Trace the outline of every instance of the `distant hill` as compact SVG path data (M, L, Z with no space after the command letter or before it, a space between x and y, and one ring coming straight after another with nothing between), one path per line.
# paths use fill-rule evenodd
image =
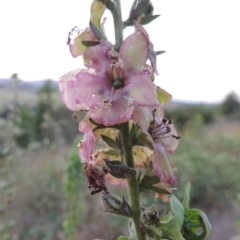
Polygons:
M47 80L30 81L25 81L19 80L18 84L18 88L19 90L28 91L37 92L44 84ZM0 89L8 89L8 90L13 88L13 80L11 79L0 79ZM58 88L58 83L56 81L52 81L51 79L52 86L55 88Z

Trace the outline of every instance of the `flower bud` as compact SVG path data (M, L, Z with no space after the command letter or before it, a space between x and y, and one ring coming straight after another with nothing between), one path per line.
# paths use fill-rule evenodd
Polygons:
M160 219L158 215L158 211L155 208L155 206L150 207L152 208L147 208L143 209L141 217L142 222L146 225L155 225L159 223Z
M103 194L101 197L102 206L105 212L112 213L112 214L119 215L127 217L131 217L132 215L131 207L125 199L124 196L122 199L118 197L118 196L103 192Z

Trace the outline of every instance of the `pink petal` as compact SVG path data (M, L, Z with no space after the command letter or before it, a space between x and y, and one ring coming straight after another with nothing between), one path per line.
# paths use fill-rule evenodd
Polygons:
M88 48L84 54L85 61L86 59L85 65L87 68L91 68L95 70L96 74L101 75L105 74L105 72L109 69L110 63L109 55L108 54L112 47L112 45L111 43L107 41L104 41L99 44L100 45L93 46Z
M120 48L120 52L119 53L122 60L122 67L126 72L130 72L132 71L137 72L141 70L146 62L149 56L150 48L150 44L148 36L145 30L140 25L136 25L136 32L127 37L122 44Z
M174 175L173 171L168 161L165 150L161 143L155 143L155 151L154 156L152 160L153 169L155 173L159 178L161 181L176 186L178 182L178 180Z
M167 152L172 153L177 149L179 142L180 141L173 136L177 136L177 133L175 128L174 125L170 124L167 124L167 125L171 130L170 132L164 135L165 136L158 141L163 145L163 146Z
M60 89L62 96L62 100L66 105L70 109L74 111L85 110L89 110L89 108L95 104L100 102L108 97L110 93L110 89L106 85L108 80L104 77L99 76L92 74L87 70L80 70L68 73L59 79L59 83Z
M158 100L157 99L156 86L150 79L150 72L146 71L141 71L143 72L128 75L125 80L124 89L123 87L124 92L124 96L134 99L134 103L141 106L156 107L160 106L160 104Z
M146 107L136 106L138 107L135 107L132 117L132 119L141 129L145 134L149 134L148 131L149 126L151 122L153 119L152 114L152 110L153 112L154 108Z
M88 106L81 103L77 103L78 96L78 92L74 85L76 78L77 74L82 71L84 71L81 69L76 69L76 70L69 72L61 77L59 80L59 86L63 103L70 109L74 111L77 110L84 109L88 109Z
M134 104L123 97L120 100L118 96L115 101L111 103L110 102L104 103L103 102L96 105L91 109L89 113L92 119L98 123L102 124L106 126L109 126L128 121L130 120L134 109ZM123 96L120 93L122 91L120 88L119 93L114 94L119 95Z
M85 133L84 136L83 140L78 144L78 153L81 159L81 162L84 163L91 163L92 159L93 149L94 151L95 140L94 136L92 132L87 132L89 133Z
M106 179L113 185L115 185L121 187L126 187L127 185L127 180L125 179L120 179L113 176L109 173L108 172L105 176Z
M127 76L124 83L124 87L121 89L116 89L112 88L111 93L107 99L103 102L96 104L90 111L91 118L92 118L97 122L108 126L116 124L130 120L132 116L135 106L149 106L156 107L161 106L157 99L156 87L154 83L150 79L150 73L147 71L142 71L142 72L134 74Z
M87 115L83 120L79 122L79 126L78 130L81 132L86 133L92 130L93 126L94 126L89 120L89 115Z
M153 108L151 107L144 107L138 106L136 107L135 108L132 117L132 119L141 129L144 133L148 135L149 134L148 129L149 127L151 122L153 121L153 117L152 113L155 108L157 110L155 115L157 115L161 118L163 118L163 111L162 107Z

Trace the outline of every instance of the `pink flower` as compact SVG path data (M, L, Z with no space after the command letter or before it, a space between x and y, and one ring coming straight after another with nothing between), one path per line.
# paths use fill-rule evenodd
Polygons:
M145 64L149 57L150 45L148 35L140 25L136 25L136 32L125 39L121 46L119 53L115 52L111 43L103 41L98 45L90 47L83 53L86 69L81 69L67 74L60 78L59 82L60 90L62 94L62 99L68 108L74 111L84 110L88 112L89 117L95 121L106 126L114 125L119 123L128 121L133 118L135 108L139 106L146 107L158 107L160 105L157 99L156 86L150 79L152 72Z
M154 153L153 157L152 162L153 169L156 175L159 177L160 181L176 186L178 182L178 180L174 175L173 169L171 167L168 161L167 157L166 152L171 153L173 153L176 149L178 145L178 140L179 138L174 127L170 121L166 119L158 120L154 119L154 120L150 126L149 131L150 135L151 135L154 142Z

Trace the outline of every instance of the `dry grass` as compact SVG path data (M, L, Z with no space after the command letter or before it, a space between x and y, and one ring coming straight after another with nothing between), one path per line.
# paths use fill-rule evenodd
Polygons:
M20 90L19 89L17 97L19 105L36 106L38 98L38 96L37 92L24 90ZM2 107L5 105L7 105L12 102L14 101L15 97L13 91L10 89L4 89L0 88L0 100ZM56 92L52 94L52 101L57 104L63 103L61 103L60 94L57 90ZM0 113L2 110L1 108L0 111L1 109Z

